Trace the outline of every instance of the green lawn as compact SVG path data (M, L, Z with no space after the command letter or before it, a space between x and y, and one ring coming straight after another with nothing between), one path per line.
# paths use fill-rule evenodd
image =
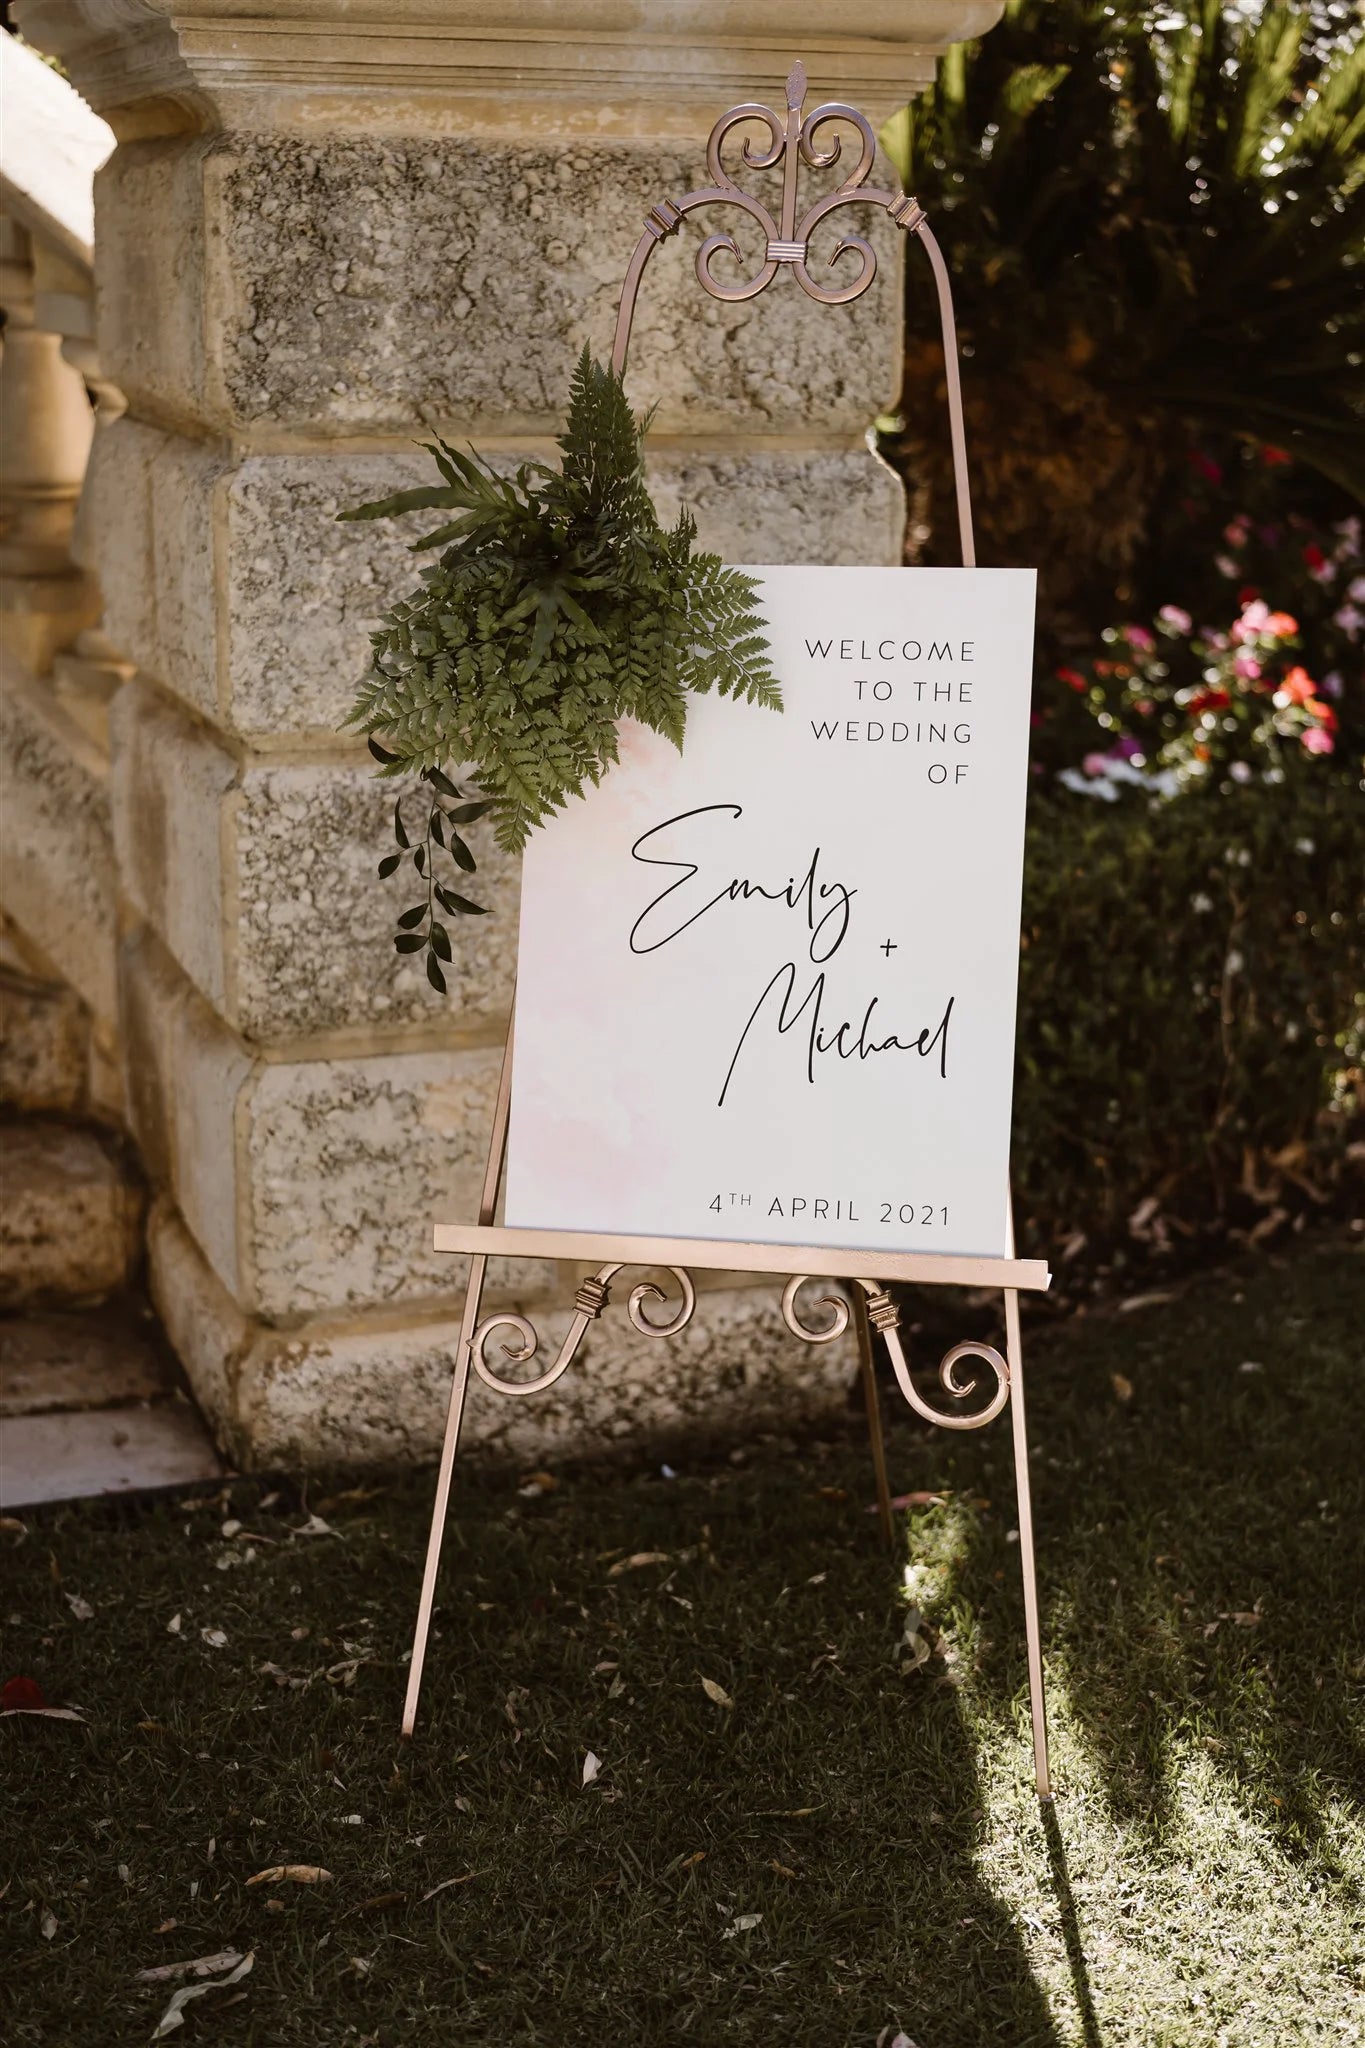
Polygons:
M1036 1509L1058 1800L1046 1821L1031 1791L1008 1426L956 1440L898 1424L890 1442L895 1486L944 1496L904 1520L905 1556L937 1646L928 1664L903 1670L901 1569L878 1547L866 1453L855 1428L828 1445L754 1444L747 1462L560 1473L554 1491L527 1498L512 1474L459 1479L418 1741L395 1740L431 1477L308 1496L335 1534L302 1534L299 1497L242 1481L230 1498L36 1512L4 1536L5 1677L26 1672L88 1720L5 1719L7 2042L70 2048L148 2041L173 1984L137 1985L135 1971L231 1948L255 1953L250 1975L187 2006L181 2040L236 2044L722 2044L831 2048L905 2035L920 2048L1339 2043L1365 2040L1361 1897L1365 1852L1362 1348L1365 1260L1340 1239L1253 1260L1163 1303L1068 1323L1032 1344ZM329 1882L248 1881L285 1863L325 1867Z

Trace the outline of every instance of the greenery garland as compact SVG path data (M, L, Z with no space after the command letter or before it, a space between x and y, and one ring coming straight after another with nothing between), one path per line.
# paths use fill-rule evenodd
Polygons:
M387 518L438 507L452 516L413 544L415 551L442 548L438 563L421 570L421 587L392 607L372 637L372 663L345 724L365 731L382 776L418 776L430 792L426 831L413 841L395 805L396 851L379 863L386 878L409 857L425 887L425 900L399 916L399 952L426 950L428 979L442 992L451 940L439 916L481 914L482 907L435 878L441 852L465 875L476 865L458 827L491 811L499 845L518 852L534 829L618 760L616 722L627 715L683 746L689 693L711 691L781 710L753 579L695 547L696 524L685 508L672 530L661 526L643 475L643 446L649 420L632 416L619 378L584 351L574 372L559 469L526 461L509 478L440 440L428 445L443 481L344 511L344 520ZM467 801L445 771L451 763L469 763L483 794Z

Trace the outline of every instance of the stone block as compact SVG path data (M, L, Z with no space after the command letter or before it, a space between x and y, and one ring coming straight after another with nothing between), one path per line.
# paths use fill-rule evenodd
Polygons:
M895 565L901 561L906 514L904 490L898 475L863 447L845 449L747 448L732 443L725 451L668 443L649 455L649 477L660 517L670 523L685 503L697 519L699 543L731 562L761 565Z
M207 250L212 240L205 211L204 164L223 145L220 136L184 136L120 143L97 173L94 181L96 326L102 373L130 401L132 412L177 426L194 426L205 418L204 390L207 343L204 281Z
M198 1397L233 1457L247 1468L355 1466L434 1459L443 1432L458 1325L457 1318L398 1314L311 1321L286 1334L252 1327L237 1312L168 1205L158 1205L149 1234L154 1295ZM524 1400L499 1396L472 1379L462 1441L465 1450L525 1463L599 1453L608 1445L678 1444L694 1436L827 1421L842 1409L857 1361L847 1339L820 1348L800 1344L780 1323L776 1288L716 1293L703 1296L692 1324L678 1338L652 1341L635 1333L618 1303L589 1331L576 1361L552 1389ZM567 1322L568 1310L545 1317L541 1347L546 1350Z
M490 909L488 917L445 918L455 958L444 970L449 993L443 997L430 988L421 959L396 955L392 943L396 915L426 894L411 866L386 882L376 878L376 863L394 848L393 811L400 794L410 833L425 829L427 808L420 790L376 778L368 756L361 754L353 763L279 766L260 756L245 770L232 818L237 926L235 977L228 1015L248 1037L261 1039L419 1023L487 1034L498 1029L510 1003L515 966L520 862L496 849L486 820L467 833L479 867L474 877L461 878L440 858L445 881Z
M118 1155L94 1132L34 1118L0 1126L0 1171L6 1195L0 1217L0 1306L13 1307L42 1302L97 1300L126 1284L140 1256L141 1190Z
M246 1255L252 1280L249 1300L268 1321L380 1303L412 1305L427 1296L451 1300L462 1278L463 1263L432 1251L432 1225L444 1218L476 1217L501 1056L499 1048L460 1052L437 1051L266 1065L259 1071L242 1112L240 1164L250 1218ZM556 1271L551 1262L499 1262L490 1277L496 1298L534 1295L553 1285Z
M122 886L131 903L229 1025L254 1043L418 1024L485 1038L497 1031L511 1001L520 863L496 850L487 820L469 830L479 867L475 878L448 877L492 914L449 923L455 952L444 998L430 987L423 967L394 953L394 918L424 892L412 870L381 883L374 870L393 845L393 811L400 790L375 776L370 758L357 742L344 751L350 758L289 762L254 752L243 762L183 708L140 678L121 691L113 710L113 812ZM404 811L415 834L425 827L421 793L404 784Z
M130 1127L148 1171L158 1184L170 1186L195 1238L225 1285L239 1293L244 1286L239 1223L248 1194L241 1184L239 1105L257 1069L253 1057L196 991L145 926L131 932L119 949L125 1085Z
M477 1212L501 1048L399 1052L295 1061L257 1056L217 1018L149 932L139 930L125 941L121 960L130 1125L155 1181L173 1192L179 1212L220 1283L246 1311L270 1323L400 1302L454 1309L466 1262L431 1250L433 1223L474 1217ZM489 1269L489 1302L537 1298L557 1283L554 1261L497 1261Z
M72 554L98 580L103 600L103 630L120 655L155 672L159 666L153 557L152 467L169 439L163 432L125 415L101 427L94 437L73 531Z
M98 436L91 488L104 516L91 518L89 546L110 594L107 618L123 652L197 710L235 734L334 738L369 660L368 635L384 608L418 584L419 566L408 545L435 522L429 512L398 521L338 524L338 511L434 477L429 457L414 452L256 454L231 464L213 449L175 436L157 435L124 420ZM722 451L665 440L650 448L650 476L662 516L671 521L685 501L698 518L702 543L735 562L898 562L905 517L900 480L863 448L729 447ZM498 468L511 469L526 453L485 441L481 450ZM151 522L150 566L132 562L138 518ZM112 507L121 498L134 512L115 520Z
M224 842L230 817L229 795L238 779L238 763L205 726L138 677L121 691L111 710L111 797L114 840L122 888L137 912L157 929L191 978L220 1010L228 1009L230 924Z
M50 967L73 987L99 1020L112 1025L116 1017L114 958L116 898L106 761L85 733L54 701L50 689L6 660L0 678L0 757L4 768L0 804L0 857L5 911Z
M196 420L215 429L345 434L416 431L427 418L492 432L552 431L562 414L572 362L585 341L608 353L623 275L651 204L707 182L702 152L618 144L581 148L452 137L239 134L123 145L99 177L99 323L104 369L141 414ZM817 276L846 225L865 233L878 251L881 272L866 296L848 307L818 306L785 274L758 301L722 305L702 292L691 267L700 232L692 223L655 253L640 300L630 388L640 404L658 404L662 430L859 431L899 387L900 232L875 208L818 229L810 260ZM762 263L762 236L730 208L700 230L733 229L743 249L741 277ZM745 173L746 183L776 198L772 175ZM807 178L812 198L828 186Z

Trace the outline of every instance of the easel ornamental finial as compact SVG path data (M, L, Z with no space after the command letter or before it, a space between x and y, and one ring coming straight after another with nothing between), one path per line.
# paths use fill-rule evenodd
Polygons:
M739 208L757 224L765 238L764 261L751 277L743 277L744 257L734 236L722 230L705 238L693 263L699 283L712 298L735 304L759 296L785 266L808 296L824 305L843 305L860 298L877 275L876 253L864 236L851 232L838 238L824 266L831 271L849 254L858 259L858 271L840 283L819 283L808 269L810 237L827 216L850 204L880 206L900 228L921 240L933 270L942 326L963 565L976 562L966 475L965 442L955 328L947 270L922 208L911 194L866 184L876 158L876 139L870 123L858 109L840 102L824 102L803 118L808 74L799 60L787 76L783 115L764 102L741 103L724 114L710 131L706 153L711 183L676 200L667 197L652 205L624 278L612 357L616 374L624 374L638 293L646 263L658 243L677 232L688 214L711 205ZM722 148L733 130L757 124L766 131L766 142L749 134L740 145L742 167L750 171L782 169L780 218L740 186L722 160ZM841 183L797 216L800 167L824 172L839 163L846 137L831 129L852 128L860 146L857 164ZM741 273L735 282L715 274L716 258L723 257Z

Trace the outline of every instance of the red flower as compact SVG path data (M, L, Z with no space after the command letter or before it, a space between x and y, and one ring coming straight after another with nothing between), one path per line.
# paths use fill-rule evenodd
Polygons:
M1321 571L1327 564L1328 558L1320 547L1315 543L1310 542L1302 549L1302 558L1311 571L1316 572Z
M1262 463L1268 466L1281 466L1291 463L1293 459L1289 452L1275 446L1265 445L1260 451Z
M1248 584L1238 591L1237 600L1240 606L1244 609L1259 598L1261 594L1258 587Z
M1334 709L1324 701L1315 697L1304 700L1303 709L1324 728L1330 732L1337 728L1338 720Z
M1197 692L1187 703L1187 710L1192 717L1204 711L1226 708L1231 700L1228 691L1216 687Z
M1191 450L1188 456L1189 465L1205 480L1215 485L1221 484L1223 480L1223 468L1213 458L1198 450Z
M1072 690L1079 693L1086 691L1088 685L1085 677L1072 667L1062 667L1057 671L1058 679L1063 681Z

